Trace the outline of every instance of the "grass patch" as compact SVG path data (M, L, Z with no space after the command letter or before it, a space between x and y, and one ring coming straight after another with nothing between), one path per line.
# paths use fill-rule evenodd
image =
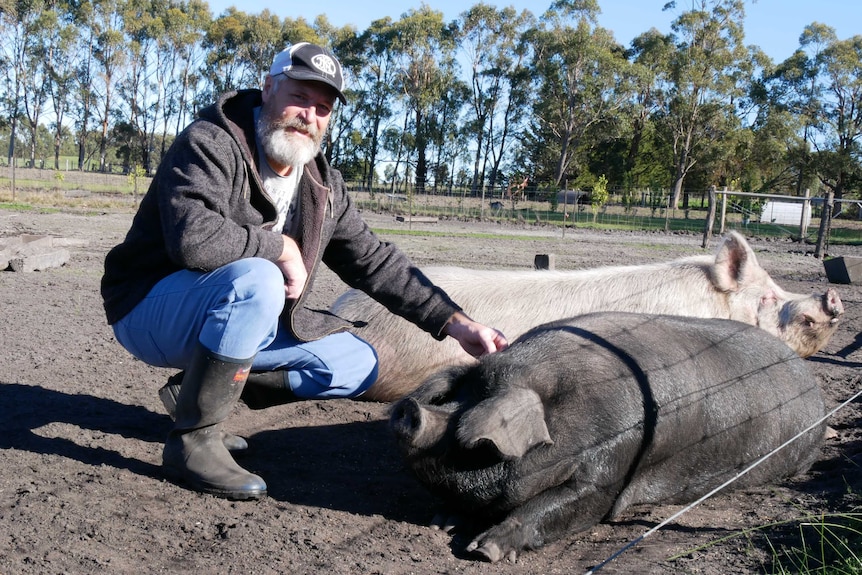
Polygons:
M140 197L136 199L130 194L102 193L68 194L62 191L38 189L28 190L17 190L14 199L10 190L0 189L0 207L11 210L28 211L91 211L95 213L106 210L122 210L135 211Z
M763 565L764 571L775 575L799 574L804 575L862 575L862 513L855 511L848 512L813 514L790 520L771 523L734 533L668 558L672 561L733 539L745 538L751 547L765 545L771 555L771 565ZM758 542L758 536L764 537Z
M38 206L26 203L6 201L0 201L0 209L4 209L12 211L38 212L45 213L56 213L61 211L60 209L47 206Z
M418 237L459 237L475 239L524 240L535 240L536 236L486 233L460 232L448 232L429 230L409 230L401 229L371 228L375 233L379 235L411 236Z
M840 513L812 516L799 521L796 526L798 542L773 548L773 573L783 575L795 574L852 575L862 575L862 513Z

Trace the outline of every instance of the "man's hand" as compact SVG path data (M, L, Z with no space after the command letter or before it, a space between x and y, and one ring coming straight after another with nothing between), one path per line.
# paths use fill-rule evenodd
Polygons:
M487 354L505 350L508 346L508 342L505 336L499 331L476 322L461 312L456 312L443 329L443 333L456 339L465 351L477 358Z
M303 292L307 279L308 274L302 260L301 253L297 244L292 238L286 235L282 235L283 241L283 250L281 256L275 262L281 270L285 278L285 295L287 299L298 299Z

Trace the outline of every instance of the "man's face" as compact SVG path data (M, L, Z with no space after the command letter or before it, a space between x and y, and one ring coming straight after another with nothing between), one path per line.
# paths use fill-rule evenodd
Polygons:
M258 134L266 156L275 169L303 165L312 160L319 149L327 128L336 97L331 88L319 82L295 80L282 75L276 78L267 76L263 92L263 104L257 126Z

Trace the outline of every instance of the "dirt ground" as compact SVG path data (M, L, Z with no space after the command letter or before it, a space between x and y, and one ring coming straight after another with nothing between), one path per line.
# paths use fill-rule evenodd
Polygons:
M255 412L238 405L226 427L249 438L251 449L237 460L267 481L270 496L258 502L234 502L193 493L164 479L160 466L162 442L171 425L155 393L173 371L149 367L131 358L115 341L104 319L98 288L105 253L125 235L132 212L43 214L0 210L0 237L27 233L79 239L66 266L39 272L0 271L0 574L185 572L254 574L566 574L586 572L682 508L678 506L636 507L618 521L569 536L538 551L523 553L515 563L487 564L464 555L468 534L451 535L428 528L436 502L404 469L386 425L387 404L344 400L303 402ZM811 473L782 484L717 494L603 566L599 573L678 574L770 573L774 547L794 543L795 526L742 535L745 530L815 514L858 510L862 500L862 404L857 399L829 419L838 436L827 441ZM382 236L401 245L419 265L450 264L468 267L531 267L535 254L554 254L559 270L663 260L702 252L700 236L587 231L455 222L418 225L452 235L404 236L382 231ZM862 286L836 285L846 307L846 316L827 348L808 361L832 409L860 388L862 329ZM751 240L761 263L786 290L822 293L828 285L821 262L810 256L812 248L784 240ZM345 288L328 273L317 281L314 301L324 306ZM385 215L367 214L373 228L395 230L409 227ZM862 248L838 247L832 255L862 255ZM468 238L456 232L490 232L486 237Z

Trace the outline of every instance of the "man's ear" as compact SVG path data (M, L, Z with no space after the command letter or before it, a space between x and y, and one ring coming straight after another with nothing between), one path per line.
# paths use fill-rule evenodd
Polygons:
M262 100L265 104L270 96L273 89L274 81L272 75L267 75L265 79L263 88L262 93Z

